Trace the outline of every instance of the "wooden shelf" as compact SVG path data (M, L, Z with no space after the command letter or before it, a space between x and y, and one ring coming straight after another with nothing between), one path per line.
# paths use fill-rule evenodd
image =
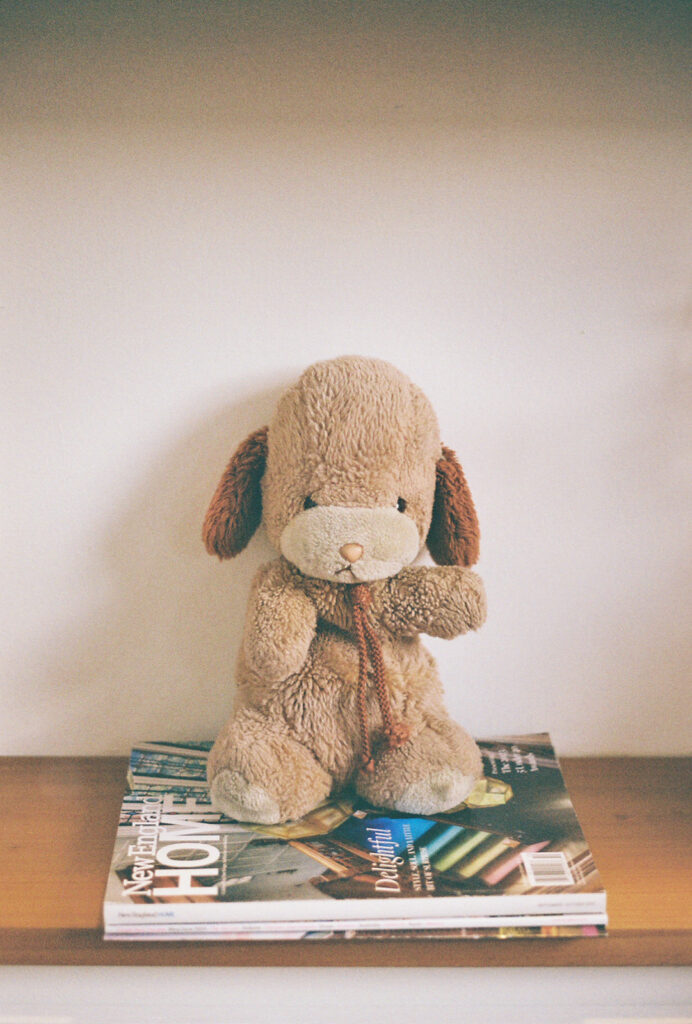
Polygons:
M101 907L125 778L125 758L0 758L0 797L3 809L3 836L0 846L0 964L104 965L285 966L604 966L682 965L692 963L692 833L689 810L692 775L692 758L577 758L562 761L568 787L608 893L609 937L600 939L433 940L306 942L106 942L102 939Z

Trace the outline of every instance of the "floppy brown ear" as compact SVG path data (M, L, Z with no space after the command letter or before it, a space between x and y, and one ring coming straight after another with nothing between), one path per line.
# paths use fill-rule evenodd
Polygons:
M228 465L217 488L206 515L203 528L203 539L209 554L216 554L221 558L230 558L242 551L260 524L262 513L261 481L266 462L268 430L266 426L249 435L239 446Z
M452 565L471 566L478 560L480 535L478 520L472 498L462 469L453 450L443 446L442 455L436 466L436 485L432 519L427 539L427 546L435 562L441 565Z

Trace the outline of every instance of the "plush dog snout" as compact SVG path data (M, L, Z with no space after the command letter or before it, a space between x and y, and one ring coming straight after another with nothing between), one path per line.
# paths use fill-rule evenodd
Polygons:
M391 507L361 507L320 505L300 512L291 519L281 534L280 549L285 558L305 575L341 583L345 582L343 572L349 568L354 580L364 582L393 576L416 557L421 543L417 528L412 519Z
M355 543L348 543L340 548L339 552L344 559L351 563L358 561L363 556L363 549L362 545Z

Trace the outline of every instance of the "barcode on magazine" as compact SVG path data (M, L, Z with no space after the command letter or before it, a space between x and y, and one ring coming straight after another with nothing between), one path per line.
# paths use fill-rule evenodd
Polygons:
M573 884L573 877L565 854L561 851L550 851L548 852L535 852L522 854L522 858L527 874L530 886L546 886L569 885Z

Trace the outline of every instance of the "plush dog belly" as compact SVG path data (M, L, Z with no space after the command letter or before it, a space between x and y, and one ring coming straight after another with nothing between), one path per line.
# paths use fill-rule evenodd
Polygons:
M337 786L347 781L359 769L362 743L357 706L359 663L356 643L338 630L318 628L305 664L300 672L280 683L266 684L240 667L239 691L243 693L243 703L250 703L262 711L269 723L280 722L296 740L312 751L320 765L333 777ZM441 689L434 660L416 637L404 640L383 640L382 649L386 681L394 719L405 722L413 734L422 727L428 713L441 711ZM376 697L374 683L370 673L367 691L367 718L374 749L378 748L382 734L382 716Z

